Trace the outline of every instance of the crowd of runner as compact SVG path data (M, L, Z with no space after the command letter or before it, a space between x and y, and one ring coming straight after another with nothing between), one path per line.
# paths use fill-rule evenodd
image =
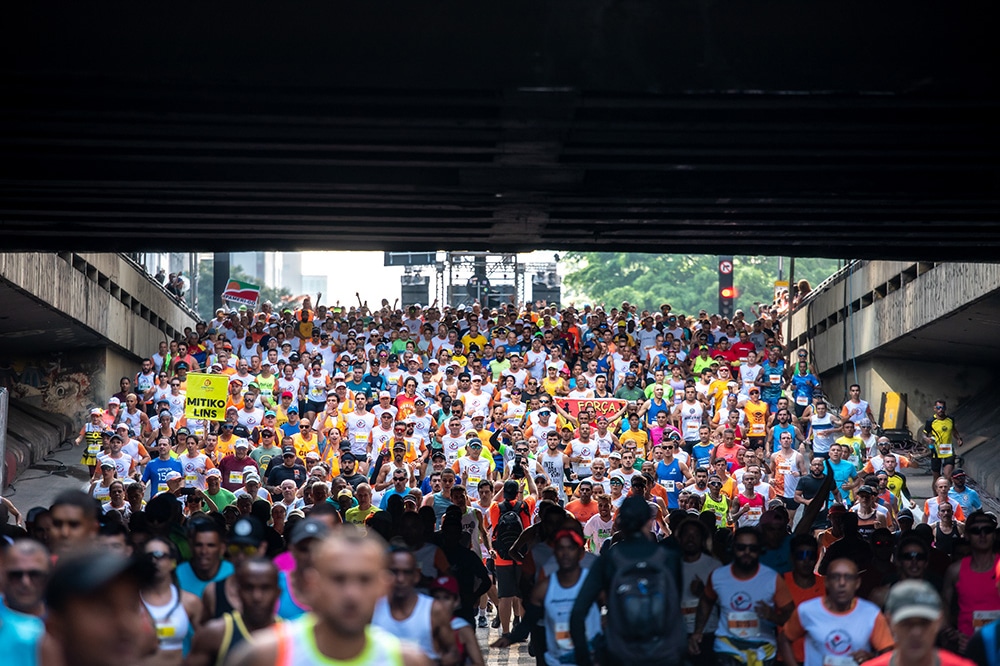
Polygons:
M226 309L153 352L106 403L93 408L76 441L92 479L85 489L60 493L49 506L20 511L3 501L21 529L8 526L3 544L0 643L10 664L483 664L489 626L501 630L492 651L526 640L538 664L805 664L809 666L997 664L998 576L997 518L984 510L954 458L962 439L942 400L919 434L933 451L934 495L919 508L909 494L905 474L912 461L892 452L858 386L834 403L824 393L806 350L785 350L779 324L770 313L684 316L665 305L653 313L631 307L420 307L330 307L305 300L298 308ZM224 375L229 386L224 422L185 416L189 373Z

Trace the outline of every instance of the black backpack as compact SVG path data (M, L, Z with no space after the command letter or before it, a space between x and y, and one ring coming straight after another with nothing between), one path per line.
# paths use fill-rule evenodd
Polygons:
M520 536L523 530L521 515L525 510L525 505L523 501L519 501L511 506L506 500L500 503L498 523L494 528L493 547L499 557L505 559L511 559L510 549Z
M645 665L680 663L686 649L687 641L685 625L680 616L681 598L678 581L671 562L671 555L666 547L660 546L648 557L630 555L634 550L628 542L611 545L604 556L612 559L613 573L608 593L607 624L605 630L608 652L622 663L634 661Z

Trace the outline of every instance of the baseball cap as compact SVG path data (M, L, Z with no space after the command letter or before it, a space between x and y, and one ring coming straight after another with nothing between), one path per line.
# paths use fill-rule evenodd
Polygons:
M101 461L101 465L99 465L103 468L115 469L115 464L109 459L106 458Z
M941 616L942 608L940 596L931 584L922 580L907 580L898 583L891 588L885 603L885 610L893 623L912 618L918 618L932 621L937 619Z
M874 488L871 486L866 484L861 486L857 491L859 493L866 493L872 495L876 495Z
M961 468L957 468L953 471L952 476L952 478L959 477L965 478L967 475L965 471Z
M621 460L621 453L617 451L613 451L607 456L610 458L617 459Z
M353 498L353 492L349 488L345 488L340 490L337 495L338 499L344 497Z
M380 391L379 394L379 399L386 398L391 398L391 395L389 391Z
M305 458L308 459L314 459L318 460L320 459L320 455L318 452L314 451L309 451L311 452L306 453Z
M241 438L235 442L234 447L235 448L249 448L249 444L245 439Z
M846 506L840 503L834 503L829 507L828 512L829 515L847 513L847 509Z
M175 470L167 473L165 477L165 481L171 481L181 479L183 478L183 474Z
M121 403L120 399L116 397L112 397L108 400L108 404L111 404L120 405Z
M104 411L99 408L95 408L90 410L90 414L93 415L102 415Z
M290 541L291 545L296 545L308 539L320 539L324 538L330 534L330 529L325 523L319 520L310 518L306 518L297 523L293 529Z
M245 516L237 520L233 525L229 542L230 544L241 545L251 545L256 546L265 540L265 530L263 524L256 518L252 516Z
M221 478L222 474L220 470L216 468L212 468L205 472L205 478L212 477L216 477Z
M436 591L443 591L455 597L459 596L459 586L457 580L451 576L442 576L435 579L430 585L429 590L432 594Z

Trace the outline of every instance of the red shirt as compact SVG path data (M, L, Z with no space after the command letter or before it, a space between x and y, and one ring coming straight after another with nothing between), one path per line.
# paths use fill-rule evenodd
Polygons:
M535 501L533 497L523 498L524 508L521 514L522 528L527 529L531 523L531 517L534 511ZM500 514L500 504L504 503L512 507L518 500L510 501L501 499L499 502L494 502L490 508L490 513L489 524L495 527L498 526ZM495 559L496 566L506 566L513 565L515 561L502 558L498 555ZM596 500L594 502L595 507L596 509Z
M747 356L750 351L756 351L755 346L752 342L748 341L746 342L737 342L733 344L730 350L735 353L740 361L744 363L747 359Z

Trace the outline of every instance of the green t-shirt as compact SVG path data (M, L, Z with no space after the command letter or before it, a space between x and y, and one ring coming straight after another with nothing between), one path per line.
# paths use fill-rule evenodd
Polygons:
M282 455L282 448L278 446L265 447L259 446L250 453L250 457L256 462L261 470L265 470L273 457L278 457L279 459Z
M220 512L227 506L235 502L235 495L224 488L220 488L219 492L214 495L205 490L205 494L213 501Z
M644 394L643 389L636 384L633 388L630 389L626 386L621 386L615 393L615 398L633 401L639 401L644 399Z

